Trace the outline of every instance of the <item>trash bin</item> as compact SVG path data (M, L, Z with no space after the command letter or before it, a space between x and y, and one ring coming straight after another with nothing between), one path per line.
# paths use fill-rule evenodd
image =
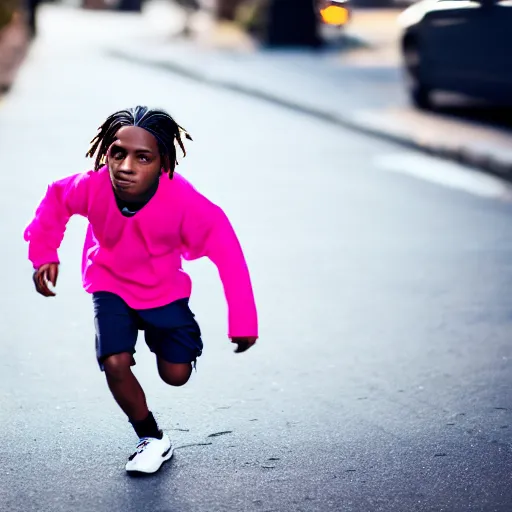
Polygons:
M270 0L267 12L267 19L264 40L267 46L274 47L307 47L318 48L323 45L319 32L319 23L316 2L313 0Z
M141 12L142 8L142 0L121 0L118 5L117 8L118 11L131 12Z

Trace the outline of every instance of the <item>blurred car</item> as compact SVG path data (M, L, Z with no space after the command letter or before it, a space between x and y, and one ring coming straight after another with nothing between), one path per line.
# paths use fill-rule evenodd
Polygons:
M323 24L332 26L341 27L345 26L350 21L352 14L351 4L349 0L319 0L317 3L320 18Z
M410 96L415 105L421 108L430 108L432 104L432 91L448 91L458 93L496 103L512 104L512 0L423 0L407 8L399 17L399 22L403 28L402 49Z

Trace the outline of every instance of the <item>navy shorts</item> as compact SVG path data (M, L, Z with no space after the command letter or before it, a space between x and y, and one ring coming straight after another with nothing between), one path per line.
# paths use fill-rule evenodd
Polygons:
M188 298L178 300L161 307L142 310L136 310L129 307L118 295L108 292L97 292L93 294L94 315L96 334L96 354L101 370L104 370L102 362L110 355L127 352L134 354L139 329L144 331L146 343L151 351L164 360L171 363L195 363L197 358L201 355L203 347L200 329L190 308Z

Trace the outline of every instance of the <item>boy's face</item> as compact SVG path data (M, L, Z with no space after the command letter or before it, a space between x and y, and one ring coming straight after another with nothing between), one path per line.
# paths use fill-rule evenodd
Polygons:
M120 128L116 135L117 140L110 147L108 153L108 166L113 187L119 198L126 200L136 200L145 194L152 186L161 174L162 164L157 142L154 136L142 128L134 126Z

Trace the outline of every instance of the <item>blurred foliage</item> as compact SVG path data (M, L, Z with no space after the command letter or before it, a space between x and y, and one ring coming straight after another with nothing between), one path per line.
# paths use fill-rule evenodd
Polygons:
M243 1L244 0L217 0L216 5L216 10L217 18L221 20L230 21L234 21L236 17L237 10Z
M10 23L13 17L15 12L19 9L20 5L18 0L0 0L0 29L4 28L4 27Z
M237 10L236 17L236 22L241 25L244 30L253 35L259 35L264 31L269 0L246 0L241 3Z

